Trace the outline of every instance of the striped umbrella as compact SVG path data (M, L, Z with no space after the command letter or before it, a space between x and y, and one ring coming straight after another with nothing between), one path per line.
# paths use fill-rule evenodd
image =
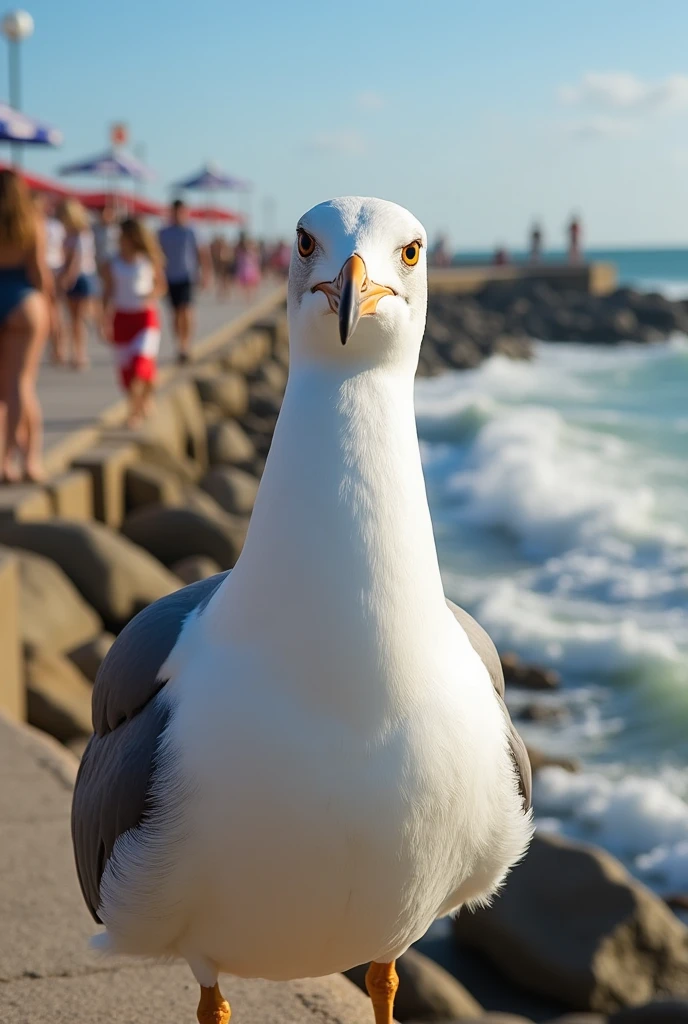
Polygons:
M38 145L58 146L62 143L63 137L61 132L49 125L16 110L4 103L0 103L0 141L7 141Z
M180 189L198 190L210 192L210 191L231 190L243 191L249 188L249 184L222 171L213 164L206 164L197 172L188 178L176 183L175 188Z
M122 150L109 149L105 152L82 161L63 166L58 173L63 176L72 175L95 175L107 179L123 177L138 181L151 180L155 178L155 173L135 157Z

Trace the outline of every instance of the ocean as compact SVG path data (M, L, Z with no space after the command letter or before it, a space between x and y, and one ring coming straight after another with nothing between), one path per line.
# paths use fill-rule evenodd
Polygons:
M578 775L548 767L537 776L533 798L539 828L593 841L611 850L638 876L661 893L688 892L688 338L677 337L662 345L605 347L538 343L533 362L512 362L498 355L474 370L417 381L416 407L427 486L447 595L474 613L500 647L560 671L562 690L534 698L553 707L551 721L518 725L527 742L547 752L579 758L584 768ZM688 251L638 251L593 254L618 264L621 283L688 298ZM510 693L511 709L533 701L533 694Z

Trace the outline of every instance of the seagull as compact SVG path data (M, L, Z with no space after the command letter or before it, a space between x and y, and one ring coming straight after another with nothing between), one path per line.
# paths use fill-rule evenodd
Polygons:
M528 755L508 716L499 657L489 637L469 615L445 599L424 484L413 406L414 382L427 306L426 232L406 209L381 199L345 197L318 204L298 222L289 273L290 370L288 384L242 554L233 570L187 587L149 606L125 627L103 662L93 689L93 734L83 756L73 798L72 831L80 887L92 915L105 928L91 942L100 951L144 957L185 959L200 986L199 1024L227 1024L231 1011L218 986L219 973L276 980L324 976L370 962L366 977L376 1024L391 1024L397 980L394 962L438 918L488 901L526 851L533 832Z

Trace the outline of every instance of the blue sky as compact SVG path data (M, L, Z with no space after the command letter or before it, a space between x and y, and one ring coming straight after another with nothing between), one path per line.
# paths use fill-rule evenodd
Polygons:
M435 0L427 4L408 0L337 3L122 0L114 4L85 0L26 0L36 24L35 36L23 45L23 107L61 127L66 137L61 151L27 152L26 165L40 173L104 147L110 122L123 119L161 178L148 192L166 197L166 184L210 159L255 184L249 203L258 228L263 227L271 198L275 227L286 235L303 210L329 196L346 193L381 195L406 205L424 222L431 236L444 227L455 245L466 248L521 243L533 216L541 218L548 243L559 246L570 211L581 212L590 244L688 243L688 6L687 0ZM7 59L1 46L0 89L6 93Z

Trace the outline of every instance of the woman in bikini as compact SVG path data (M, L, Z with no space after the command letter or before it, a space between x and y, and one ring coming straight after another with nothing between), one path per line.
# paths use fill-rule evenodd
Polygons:
M27 186L13 170L0 170L0 480L10 483L23 479L42 480L42 414L36 390L37 375L49 328L49 315L46 295L49 290L49 276L45 259L45 241L42 222L37 216ZM23 466L19 465L18 456L22 456Z

